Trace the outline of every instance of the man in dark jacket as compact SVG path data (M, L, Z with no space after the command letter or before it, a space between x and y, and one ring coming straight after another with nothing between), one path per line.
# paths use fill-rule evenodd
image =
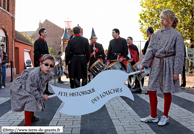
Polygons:
M102 44L100 44L96 42L97 38L94 34L91 38L91 42L92 42L89 47L90 51L90 58L91 56L89 67L94 64L97 60L100 60L103 64L103 60L102 57L104 54L104 50Z
M41 64L40 63L41 59L44 54L49 54L47 43L45 40L45 39L47 35L46 29L45 28L41 28L39 31L39 33L40 37L35 41L34 46L34 66L37 67ZM54 93L50 93L48 90L48 83L47 83L45 92L44 93L48 95L52 95Z
M147 32L146 30L146 34L149 39L150 40L147 40L144 47L142 51L143 53L143 55L145 55L150 41L151 37L154 32L154 29L152 27L148 27Z
M80 79L82 79L82 86L86 85L87 83L87 63L88 63L90 59L89 44L88 39L85 38L80 36L80 28L78 27L74 27L73 30L75 37L69 40L65 51L65 55L66 65L68 65L70 78L70 82L71 88L79 87L80 85Z
M112 35L114 39L111 40L109 44L107 58L107 63L109 66L110 62L112 62L114 60L118 59L124 68L125 70L127 66L127 61L126 57L127 59L128 50L127 43L126 39L120 37L119 34L120 34L119 30L115 28L115 29L112 30Z
M45 28L41 28L39 31L39 33L40 37L35 41L34 46L34 63L35 65L33 66L38 67L42 57L44 54L49 54L47 43L45 40L45 39L47 35L46 29Z

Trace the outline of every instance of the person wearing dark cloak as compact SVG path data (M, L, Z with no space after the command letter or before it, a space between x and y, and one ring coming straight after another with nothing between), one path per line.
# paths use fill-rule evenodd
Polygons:
M35 41L34 46L34 66L37 67L40 65L40 61L41 61L43 55L45 54L49 54L47 43L45 39L47 36L47 32L45 28L41 28L39 31L39 33L40 37ZM44 93L44 94L51 95L54 93L50 93L48 89L48 84L46 85L46 89Z
M92 42L89 47L90 51L90 61L89 68L98 60L99 60L103 63L102 55L104 54L104 50L102 44L96 42L97 38L94 34L93 36L92 34L91 41ZM92 75L95 77L95 74Z
M68 66L69 72L69 76L72 80L70 84L73 86L70 88L80 87L80 79L82 79L82 86L86 85L87 83L87 63L88 63L90 59L89 44L88 39L85 38L80 36L80 29L79 27L75 27L73 28L74 36L76 37L74 37L68 41L68 44L65 51L65 57L66 63Z
M127 63L130 64L132 65L130 66L132 66L139 61L139 52L137 46L133 44L133 38L129 36L127 39L128 49L131 55L131 59L128 58ZM135 90L134 93L141 93L142 89L141 91L140 85L138 79L136 79L135 82L135 88L139 90ZM129 76L129 77L130 82L132 77L130 76ZM127 86L130 88L130 85Z
M107 58L107 65L108 65L114 61L117 60L119 60L121 64L126 71L127 67L127 58L128 50L127 43L126 39L122 38L119 36L120 32L119 30L115 28L115 29L112 30L112 35L114 39L111 40L109 44Z

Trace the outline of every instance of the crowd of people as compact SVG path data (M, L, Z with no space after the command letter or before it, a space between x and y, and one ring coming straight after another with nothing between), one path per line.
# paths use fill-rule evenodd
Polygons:
M148 91L150 101L151 115L141 119L142 122L158 122L158 125L164 126L169 122L168 113L172 99L171 94L180 91L179 78L179 74L182 74L185 53L183 37L174 27L176 17L174 12L170 10L164 10L161 14L161 24L164 28L154 33L153 28L149 27L147 30L147 35L149 39L146 43L143 52L144 56L140 69L141 73L144 68L152 67L149 74ZM105 64L110 65L114 62L117 61L126 72L128 63L129 64L133 65L139 61L139 52L137 47L133 43L133 38L129 36L127 40L121 37L119 29L113 29L112 34L113 38L109 44L108 50L105 52L102 44L97 42L97 38L94 33L91 37L91 42L90 44L86 38L80 36L80 27L74 27L73 30L74 34L68 42L65 52L65 61L68 68L70 83L70 88L76 88L87 84L88 64L90 68L98 59ZM53 94L48 91L48 81L52 79L53 75L52 70L55 64L55 58L49 54L47 44L45 40L46 36L47 36L46 29L42 28L39 32L40 36L34 43L34 60L35 68L31 68L23 71L20 77L15 79L10 89L11 91L11 98L12 110L16 112L25 111L25 126L31 126L31 121L35 121L40 120L33 115L35 111L40 111L44 105L42 101L51 99L47 96ZM157 98L156 93L159 89L164 95L164 112L159 122L157 114ZM60 65L63 65L60 58L61 52L59 50L57 59L60 61ZM61 78L58 82L62 83ZM82 83L81 85L80 79L82 79ZM129 51L132 56L129 56Z

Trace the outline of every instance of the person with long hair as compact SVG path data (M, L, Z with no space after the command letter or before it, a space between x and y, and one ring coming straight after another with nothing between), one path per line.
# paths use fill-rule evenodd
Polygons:
M141 119L142 122L158 122L158 125L161 126L166 125L169 121L168 113L171 105L172 97L171 93L175 93L180 91L179 78L179 74L182 74L183 65L184 61L184 44L183 37L180 32L179 32L172 27L172 24L175 19L175 13L171 10L167 9L162 12L160 16L161 16L161 23L164 28L163 28L152 35L147 51L141 65L140 70L141 72L144 68L145 67L149 67L150 63L150 62L153 58L153 61L150 72L149 77L148 87L149 91L148 91L150 103L151 113L150 115L146 117ZM157 96L156 94L157 90L161 90L163 92L164 96L164 111L162 117L161 116L159 123L158 120L159 120L157 116Z

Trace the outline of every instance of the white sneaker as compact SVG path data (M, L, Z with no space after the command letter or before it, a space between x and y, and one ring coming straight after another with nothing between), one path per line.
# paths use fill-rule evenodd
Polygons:
M169 118L168 118L164 115L163 115L158 123L159 126L163 126L167 124L169 122Z
M155 118L151 117L151 115L148 116L144 118L139 119L143 122L158 122L158 117Z
M4 86L0 87L3 88L4 88Z

